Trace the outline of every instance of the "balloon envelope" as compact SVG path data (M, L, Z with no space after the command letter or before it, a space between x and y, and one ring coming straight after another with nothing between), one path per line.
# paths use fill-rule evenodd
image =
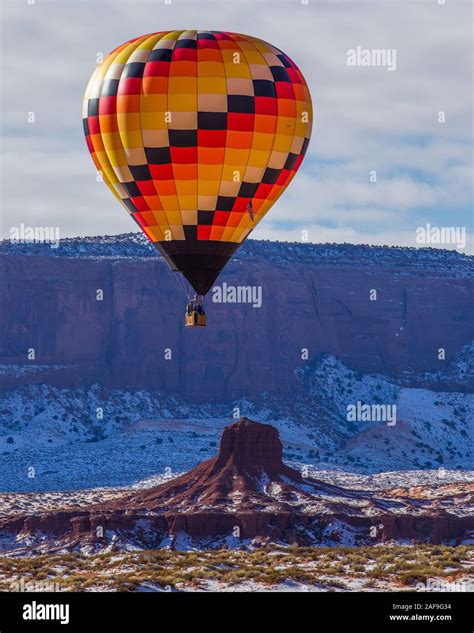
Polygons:
M86 89L83 105L83 122L87 143L93 159L105 182L173 269L181 271L198 293L204 295L233 254L286 188L302 161L310 139L312 120L311 97L302 72L282 51L257 38L228 32L190 30L152 33L132 40L112 51L95 70Z

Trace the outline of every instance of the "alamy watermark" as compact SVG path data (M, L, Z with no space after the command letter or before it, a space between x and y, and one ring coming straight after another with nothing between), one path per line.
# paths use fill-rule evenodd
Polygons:
M433 578L427 578L426 582L420 582L416 583L416 589L419 591L456 592L471 592L474 588L474 583L469 580L462 580L450 582L441 579Z
M429 222L424 226L420 226L416 228L416 240L417 244L428 245L434 244L439 245L452 245L461 250L466 247L466 227L432 226Z
M60 592L64 590L60 587L60 583L47 580L31 580L25 581L25 577L21 577L18 581L15 581L10 584L10 592Z
M397 66L397 53L396 49L372 49L364 48L360 45L357 45L355 49L347 49L347 66L370 67L384 67L389 71L395 71Z
M372 422L385 422L389 426L396 426L396 412L397 406L394 404L365 404L358 400L356 403L347 405L347 420L361 422L367 421Z
M262 295L262 286L237 286L229 285L225 282L220 286L214 286L212 290L212 299L213 303L245 303L252 304L252 308L260 308L263 302Z
M15 244L20 243L24 244L35 243L49 243L52 248L58 248L60 243L60 228L58 227L26 226L23 222L18 226L12 226L10 229L10 242Z

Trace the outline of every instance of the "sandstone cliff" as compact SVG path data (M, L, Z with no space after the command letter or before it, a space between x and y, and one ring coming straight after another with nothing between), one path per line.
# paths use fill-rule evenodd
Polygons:
M171 547L238 547L272 542L303 545L326 544L364 544L388 541L454 543L470 538L473 523L468 511L474 492L474 485L446 486L445 492L438 490L433 498L429 487L414 489L397 488L373 491L342 487L318 480L285 465L282 460L282 446L276 428L244 418L224 429L218 454L177 478L152 488L118 496L114 499L78 508L64 508L32 515L8 515L0 519L0 541L7 544L11 535L17 535L11 549L21 553L29 549L42 552L62 549L87 548L95 550L134 547L146 548Z
M213 303L211 294L207 300L208 328L188 331L182 324L185 299L182 288L163 260L142 245L127 250L120 241L118 245L71 240L55 253L45 249L5 246L0 261L0 357L7 368L2 377L3 388L45 383L62 387L89 385L96 382L109 388L146 388L178 393L184 398L197 401L223 400L262 393L293 393L298 386L293 371L323 353L335 355L347 366L361 372L382 372L399 378L406 372L437 371L474 338L472 258L440 251L359 247L249 243L229 265L217 283L262 287L262 306L256 309L250 304ZM438 360L438 348L445 348L446 362ZM34 347L35 361L27 361L27 350ZM8 372L14 366L36 371ZM97 301L97 289L103 290L103 300ZM376 300L369 299L372 290L378 291ZM308 349L308 359L302 359L302 349ZM171 358L166 358L164 350L171 350Z

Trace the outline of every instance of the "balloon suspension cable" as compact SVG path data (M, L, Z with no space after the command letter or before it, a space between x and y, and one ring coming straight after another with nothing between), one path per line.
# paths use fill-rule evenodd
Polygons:
M176 275L178 278L178 284L179 286L182 290L185 296L187 301L189 302L191 294L190 288L188 288L184 279L182 275L181 271L173 271L178 274Z
M182 278L183 286L185 289L187 300L189 302L191 298L193 290L191 286L186 280L183 275Z

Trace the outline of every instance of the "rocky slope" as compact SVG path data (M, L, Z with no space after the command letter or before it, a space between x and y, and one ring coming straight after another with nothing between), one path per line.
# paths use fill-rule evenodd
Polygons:
M101 386L62 388L46 385L30 385L2 392L0 411L0 490L22 492L124 486L170 470L175 473L188 470L215 452L216 438L231 416L243 415L269 423L278 428L284 447L284 459L299 468L304 465L330 470L339 468L360 473L400 470L474 469L472 436L474 431L474 394L453 390L456 384L467 385L474 374L474 354L472 346L466 348L442 370L435 373L405 375L399 381L380 374L358 374L333 356L322 356L294 372L298 388L292 395L266 393L229 402L193 404L172 394L151 390L106 389ZM396 406L396 425L389 425L383 420L348 420L348 408L358 402ZM34 479L28 473L33 465Z
M0 255L0 490L30 492L124 486L165 471L184 472L215 453L215 438L230 416L243 415L273 424L280 431L286 461L295 465L365 473L399 470L443 469L473 469L474 377L473 258L437 249L378 248L349 245L296 244L247 241L219 282L262 286L262 307L208 301L209 329L197 332L182 328L183 295L181 286L158 255L139 235L62 240L57 250L43 244L1 244ZM348 408L356 403L397 406L397 424L389 427L384 421L348 420ZM444 360L437 358L440 346L447 352ZM372 288L378 291L376 302L369 299ZM27 350L34 349L36 358L27 360ZM97 301L97 289L103 290L103 301Z
M297 471L282 462L282 445L275 428L244 418L224 429L218 454L181 476L147 489L118 495L95 504L74 508L65 506L48 512L6 514L0 521L0 542L6 552L21 554L79 549L90 551L117 549L170 547L179 549L253 546L270 542L304 545L321 544L364 544L391 541L403 541L460 544L473 538L472 502L474 498L474 484L447 484L432 486L393 487L372 490L343 486L316 479L309 470Z
M258 309L247 303L213 303L211 294L207 301L208 328L197 331L185 330L182 322L184 299L182 287L161 258L133 235L116 238L65 240L57 250L45 245L2 245L0 260L0 357L3 363L1 385L6 390L37 383L64 388L89 386L96 382L109 389L154 389L176 394L192 402L226 401L241 397L252 398L262 393L294 395L299 386L294 371L323 354L337 356L347 367L362 373L382 373L396 378L443 370L462 348L474 340L474 259L446 251L325 245L248 242L225 270L217 284L253 286L262 288L262 305ZM450 383L450 391L472 389L472 376L469 388L465 380ZM35 350L35 359L27 359L29 349ZM445 349L445 359L439 359L438 349ZM97 301L97 290L103 291L103 298ZM378 292L374 301L369 293Z

